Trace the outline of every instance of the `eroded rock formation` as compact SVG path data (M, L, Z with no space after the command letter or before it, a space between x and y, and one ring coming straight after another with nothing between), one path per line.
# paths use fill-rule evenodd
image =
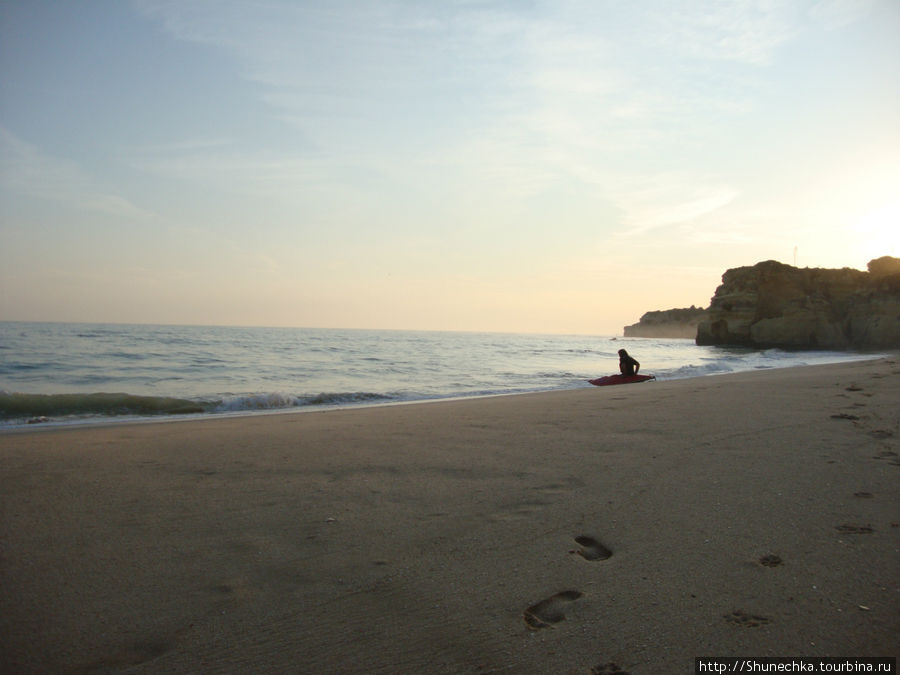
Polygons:
M870 261L867 272L846 268L840 269L798 268L773 261L762 262L750 267L733 268L725 272L711 302L707 318L698 325L696 343L702 345L742 345L759 348L778 347L801 349L875 349L900 348L900 258L885 257Z

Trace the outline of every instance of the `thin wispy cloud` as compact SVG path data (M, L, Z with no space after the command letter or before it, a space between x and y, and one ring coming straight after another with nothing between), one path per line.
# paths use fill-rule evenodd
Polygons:
M757 66L770 65L775 50L790 39L799 29L798 20L802 18L802 4L795 2L758 2L754 0L736 0L724 3L713 0L705 0L700 2L672 2L654 11L651 15L655 30L665 47L676 53L695 59L714 61L730 61Z
M738 195L738 191L726 185L716 185L703 176L687 174L661 174L656 176L645 176L640 185L620 182L616 191L619 206L624 213L623 219L625 226L619 234L628 237L636 237L661 228L693 223L703 217L715 212L731 203Z
M379 168L380 138L388 138L396 161L415 162L423 153L459 166L461 147L469 148L471 169L509 194L519 196L576 173L590 175L590 162L613 160L650 143L676 121L683 126L702 107L741 109L732 91L725 100L715 88L697 90L695 82L684 86L693 73L676 65L659 74L644 64L648 57L730 60L758 66L767 63L773 50L791 36L789 3L774 3L761 11L755 3L709 3L698 11L663 2L626 10L585 2L538 4L526 9L501 3L449 3L439 6L384 3L300 5L293 3L209 3L142 0L136 6L180 39L213 45L237 58L242 75L261 86L260 96L279 118L295 125L323 158L350 153L354 162ZM440 133L420 113L431 105L460 110L459 124ZM620 37L611 32L598 39L598 30L611 18L633 29ZM250 159L246 171L262 177L270 172ZM183 170L204 164L195 157L182 163ZM230 174L236 162L225 157L222 171ZM468 99L453 100L448 84ZM703 122L697 122L698 132L682 132L682 139L696 137Z
M827 30L836 30L842 28L859 20L871 13L877 4L877 0L819 0L812 4L808 11L808 15L812 20L821 25Z
M131 219L145 220L154 217L154 213L139 207L123 196L105 192L89 174L74 162L45 154L35 146L19 138L8 130L0 126L0 187L14 194L24 195L54 202L61 202L75 208Z

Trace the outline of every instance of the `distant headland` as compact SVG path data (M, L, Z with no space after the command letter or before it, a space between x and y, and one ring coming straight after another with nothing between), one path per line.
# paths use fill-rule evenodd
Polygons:
M870 261L866 272L848 268L837 269L799 268L773 261L727 270L707 309L692 308L647 312L638 323L624 328L625 337L695 338L697 345L732 345L758 348L819 349L900 349L900 259L886 256Z
M624 327L624 337L676 338L687 338L694 339L697 334L697 328L700 322L706 318L708 313L706 309L696 307L692 305L691 307L646 312L640 319L638 323Z

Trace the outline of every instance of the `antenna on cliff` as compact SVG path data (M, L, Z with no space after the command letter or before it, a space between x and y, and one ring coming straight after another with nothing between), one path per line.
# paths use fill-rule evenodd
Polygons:
M799 247L795 246L793 251L794 265L796 268L797 264L797 258L798 248Z

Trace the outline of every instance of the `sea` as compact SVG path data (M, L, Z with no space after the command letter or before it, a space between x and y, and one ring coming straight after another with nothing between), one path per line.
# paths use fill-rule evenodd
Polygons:
M691 340L628 338L613 336L299 328L0 322L0 429L9 429L167 418L194 418L406 403L410 402L592 387L586 380L618 372L618 350L625 347L641 364L641 372L663 380L713 376L724 373L859 360L878 356L846 352L762 350L698 346Z

